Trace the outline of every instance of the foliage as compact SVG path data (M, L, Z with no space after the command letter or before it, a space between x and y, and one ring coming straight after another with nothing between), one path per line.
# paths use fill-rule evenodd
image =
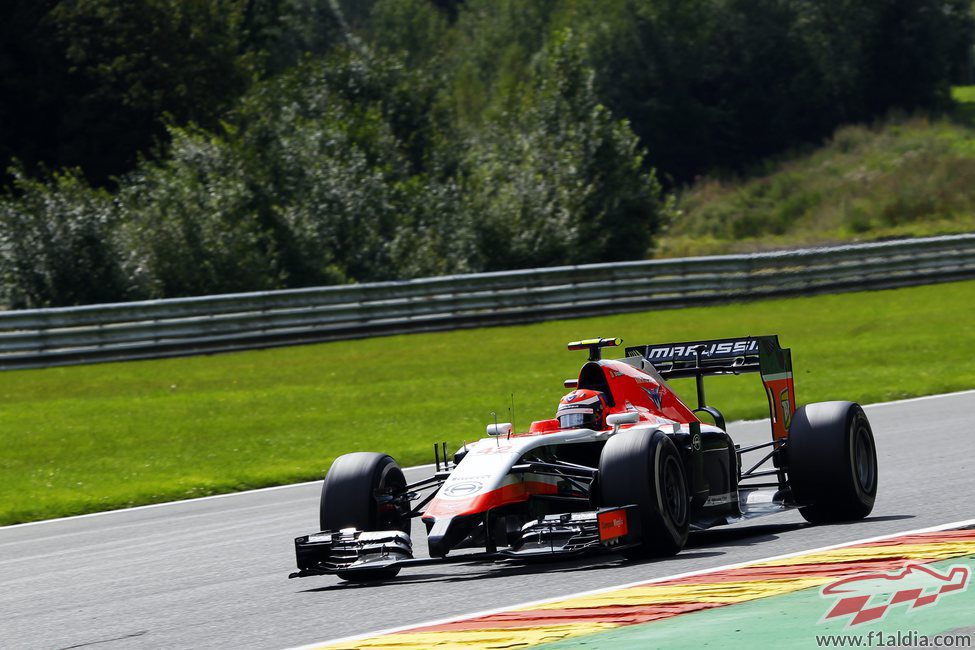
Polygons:
M444 48L444 41L450 37L447 17L427 0L378 0L372 7L371 16L368 26L371 42L377 47L401 55L408 65L426 65L438 57Z
M239 161L223 143L204 134L174 130L171 155L165 161L143 165L127 178L118 198L126 272L138 296L152 298L277 288L273 243L254 216L254 195Z
M18 168L13 169L15 196L0 197L0 270L4 302L14 308L85 304L117 300L125 291L114 234L117 221L111 198L106 191L90 189L76 170L54 173L46 182L29 178Z
M465 269L471 255L464 241L468 230L456 208L456 187L451 179L438 176L423 156L433 127L429 110L430 94L408 93L422 84L397 56L346 49L324 62L308 61L293 72L257 87L245 100L238 116L239 128L233 138L238 155L249 161L251 178L261 179L255 190L265 208L265 220L274 226L281 258L291 286L410 277Z
M813 245L840 241L943 234L975 231L975 138L975 129L945 119L903 118L887 120L872 127L852 126L840 128L822 148L768 165L767 172L745 180L701 179L681 193L677 213L658 242L658 256L672 256L708 253L742 252L791 245Z
M550 25L550 15L558 3L554 0L538 0L531 2L516 0L472 0L463 4L454 29L455 40L446 54L448 61L447 99L459 129L477 128L483 119L504 111L518 110L520 86L528 82L534 57L545 45Z
M0 236L10 242L4 291L8 305L70 304L95 298L116 300L414 277L418 275L642 258L649 254L668 208L658 180L673 190L703 174L742 173L769 156L824 139L842 123L874 120L892 109L939 111L948 106L951 79L971 78L972 13L967 0L219 0L14 0L0 5L0 165L10 165ZM65 220L94 213L100 253L70 274L71 288L61 288L55 260L17 240L28 233L59 232ZM781 236L818 201L816 192L793 196L779 191L780 204L766 225L749 223L752 216L710 219L740 237L764 228ZM925 212L923 197L906 208L885 206L884 215ZM883 220L871 213L858 220L869 228Z
M10 67L11 74L2 81L6 105L17 126L4 144L27 163L40 162L60 166L82 166L86 176L100 184L135 165L137 152L149 150L155 139L164 135L163 116L182 124L191 121L215 127L220 116L246 88L251 59L240 54L244 0L66 0L38 4L28 0L5 2L0 19L14 19L6 46L0 55L0 67Z
M513 113L506 113L489 123L481 137L470 144L464 195L471 213L477 215L475 229L486 270L639 258L647 248L658 225L659 186L652 174L644 171L638 143L625 122L616 121L594 95L592 70L584 64L582 46L570 30L558 35L536 63L527 95Z
M308 61L294 71L255 86L236 113L236 125L221 139L202 132L173 129L171 154L165 161L144 164L123 180L119 201L125 245L130 254L126 268L143 294L154 297L389 279L465 270L470 256L466 227L458 227L456 188L448 179L431 178L422 168L422 161L411 161L412 142L400 140L423 131L424 112L415 108L416 98L402 92L409 73L398 59L346 50L325 62Z
M840 124L872 119L891 109L936 109L946 106L950 81L962 61L968 62L972 38L972 18L966 0L819 0L812 2L789 0L692 0L650 3L621 0L593 33L592 55L602 95L613 110L630 119L636 133L650 149L652 162L680 183L714 169L740 169L798 143L819 141Z

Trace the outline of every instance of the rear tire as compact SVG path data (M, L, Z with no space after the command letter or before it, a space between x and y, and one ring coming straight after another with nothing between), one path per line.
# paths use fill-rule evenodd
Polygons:
M396 462L388 455L370 452L357 452L341 456L334 461L323 483L320 505L320 530L325 531L336 531L346 528L355 528L362 531L397 530L410 534L411 522L408 512L404 513L390 504L379 504L375 496L377 491L399 493L406 490L405 476ZM399 573L399 567L365 572L361 571L336 574L342 579L354 581L370 581L393 577Z
M682 460L676 447L667 435L660 431L649 431L644 429L621 432L609 438L601 453L599 463L598 502L604 506L638 505L642 537L642 546L622 551L625 557L654 557L674 555L682 549L687 539L689 523L689 499Z
M869 422L861 407L853 402L837 401L811 404L800 408L795 412L790 428L788 442L789 478L794 498L800 506L800 514L810 523L829 523L862 519L871 513L875 502L878 482L878 466L875 442Z

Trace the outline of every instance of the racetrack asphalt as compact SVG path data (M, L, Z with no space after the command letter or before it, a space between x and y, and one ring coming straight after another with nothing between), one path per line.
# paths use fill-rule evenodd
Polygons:
M630 563L607 556L527 566L458 564L405 569L393 582L367 586L347 585L332 576L287 580L294 566L293 537L316 530L320 482L0 529L0 647L7 648L284 648L573 593L762 558L975 517L975 429L970 421L975 408L975 390L963 393L866 407L877 441L880 460L880 490L873 514L864 521L844 525L809 526L793 511L692 535L683 553L666 560ZM730 434L741 444L768 439L767 422L731 423ZM410 471L412 480L431 474L430 467ZM418 556L426 553L422 534L415 535Z

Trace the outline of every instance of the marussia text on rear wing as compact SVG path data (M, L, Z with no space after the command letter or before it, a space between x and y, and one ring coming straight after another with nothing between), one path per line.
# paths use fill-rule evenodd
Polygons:
M626 357L641 357L651 364L664 379L696 377L698 381L699 397L703 399L702 377L712 375L735 374L759 372L766 390L774 440L784 439L787 435L792 416L796 408L790 349L780 347L777 334L763 336L642 345L626 347Z

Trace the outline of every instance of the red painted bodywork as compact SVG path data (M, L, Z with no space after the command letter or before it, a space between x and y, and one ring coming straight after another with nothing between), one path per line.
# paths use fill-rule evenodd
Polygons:
M627 516L624 509L601 512L598 516L598 523L600 540L605 542L625 536L628 532L628 527Z
M625 412L634 408L641 412L641 420L651 421L660 417L680 423L689 423L699 420L694 414L665 383L660 383L649 375L623 362L610 360L596 361L605 375L615 404L607 410L607 414ZM655 391L659 391L660 404L658 405L652 396ZM585 366L580 374L580 383L587 372ZM588 381L586 387L592 387Z
M434 499L423 514L423 518L434 517L451 517L482 513L504 505L526 501L532 494L556 494L557 486L553 484L537 481L521 481L502 486L498 489L479 494L468 500L454 500Z
M666 384L623 362L614 360L602 360L588 363L580 370L579 387L609 392L611 406L606 409L606 415L636 410L640 415L640 422L664 425L675 423L685 424L698 421L695 415ZM477 514L505 505L527 501L533 494L552 494L557 491L555 485L543 481L519 480L496 489L474 495L467 499L435 497L422 515L424 520L443 517L453 517ZM560 431L558 419L534 421L528 432L512 434L514 437L541 436ZM626 428L634 425L622 425Z
M551 432L560 430L560 424L558 419L553 418L545 420L537 421L532 422L528 434L537 434Z
M787 377L767 380L763 381L769 403L770 417L773 436L774 440L785 440L788 436L788 431L792 417L796 409L796 401L793 377L790 371Z

